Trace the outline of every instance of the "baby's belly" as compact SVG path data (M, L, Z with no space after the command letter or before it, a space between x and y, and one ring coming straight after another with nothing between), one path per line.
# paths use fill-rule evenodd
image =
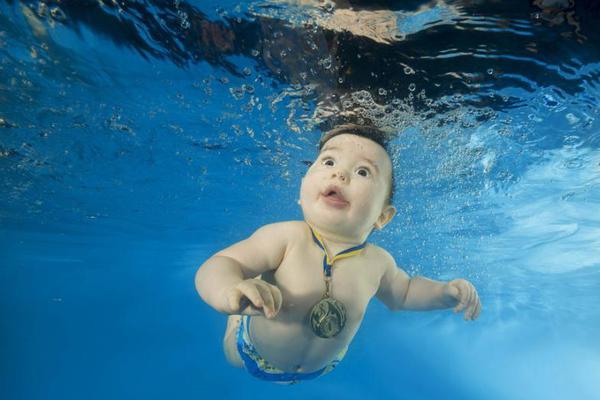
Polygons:
M261 316L251 317L250 334L255 347L262 357L274 366L287 372L310 372L318 370L331 362L343 350L349 345L361 322L359 319L349 318L342 332L333 338L325 339L316 336L306 322L304 316L300 318L290 313L281 312L276 318L271 320Z

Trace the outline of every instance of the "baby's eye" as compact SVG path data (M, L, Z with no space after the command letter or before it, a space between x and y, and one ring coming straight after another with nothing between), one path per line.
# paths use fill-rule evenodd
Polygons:
M356 173L361 176L366 177L370 176L371 174L370 170L368 168L364 167L361 167L357 169Z
M322 160L322 164L328 166L335 166L335 161L331 158L326 158Z

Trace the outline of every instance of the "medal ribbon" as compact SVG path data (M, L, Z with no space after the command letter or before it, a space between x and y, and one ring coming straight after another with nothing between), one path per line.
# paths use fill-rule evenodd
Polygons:
M347 249L342 251L333 257L330 257L324 245L324 243L319 233L318 233L309 225L314 242L322 249L324 253L323 264L326 286L326 296L329 297L330 293L331 270L334 262L338 260L351 257L360 254L363 250L366 245L366 242L356 246Z

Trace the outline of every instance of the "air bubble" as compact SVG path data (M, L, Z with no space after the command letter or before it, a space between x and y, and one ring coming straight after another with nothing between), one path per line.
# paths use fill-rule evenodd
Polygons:
M412 92L414 92L416 89L416 85L414 83L410 83L412 84L409 84L408 89Z
M319 65L321 65L326 69L330 69L332 65L332 60L331 56L329 56L319 61Z
M566 136L563 140L563 143L568 146L572 146L577 144L579 142L580 138L579 136L575 135L568 135L570 136Z
M378 94L382 96L383 96L387 95L387 91L383 88L379 88L378 90Z
M50 14L54 20L62 21L66 20L66 16L64 12L57 6L55 7L54 7L50 10Z
M46 17L48 14L48 5L42 2L41 1L38 5L37 14L41 17Z
M411 67L407 66L405 67L404 68L404 73L407 75L414 74L415 72Z
M246 67L244 69L243 67L242 73L246 76L250 76L252 74L252 70L250 68Z
M555 107L559 105L559 103L553 96L549 94L545 94L544 97L544 102L546 106L551 108Z
M573 125L577 124L580 120L581 119L575 116L575 115L571 113L567 113L565 116L569 124Z
M233 87L229 89L230 94L237 100L241 100L242 99L244 95L244 92L243 88Z
M353 94L354 99L360 103L366 101L370 96L368 92L363 90L361 91L359 91Z

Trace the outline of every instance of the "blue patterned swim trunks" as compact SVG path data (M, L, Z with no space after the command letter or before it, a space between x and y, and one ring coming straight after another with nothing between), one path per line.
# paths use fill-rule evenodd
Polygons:
M307 373L300 373L286 372L273 366L258 353L251 341L249 332L250 316L242 315L237 333L237 349L243 361L246 370L255 377L260 379L277 383L293 384L305 380L313 379L331 372L337 365L345 355L347 348L338 354L334 360L324 367L316 371Z

